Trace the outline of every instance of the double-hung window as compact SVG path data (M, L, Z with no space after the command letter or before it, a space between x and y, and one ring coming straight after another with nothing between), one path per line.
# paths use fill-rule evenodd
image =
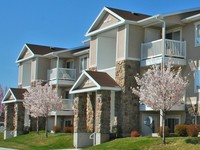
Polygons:
M195 24L195 46L200 46L200 22L199 22Z
M195 77L194 90L196 94L199 90L200 88L200 70L198 69L196 70L195 71Z

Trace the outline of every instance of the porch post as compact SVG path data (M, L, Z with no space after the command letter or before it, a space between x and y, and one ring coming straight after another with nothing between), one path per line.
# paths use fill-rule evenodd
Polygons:
M23 103L15 103L14 106L14 120L13 118L14 124L14 137L19 136L17 135L23 134L24 122L24 116L25 108L23 107Z
M5 105L5 112L4 116L5 114L4 120L5 118L4 123L4 129L5 127L4 132L4 139L7 139L13 137L13 131L14 127L13 125L13 121L14 117L13 119L14 113L14 105L13 103L9 103Z
M95 123L96 141L96 145L99 144L103 143L107 141L109 141L110 137L109 135L110 127L110 105L111 95L111 91L105 91L101 90L103 91L97 91L96 98L96 115L95 119L96 119Z
M57 124L57 114L55 114L54 121L54 126L58 125Z
M74 146L77 148L81 148L91 146L93 141L89 138L91 134L87 132L86 121L86 110L87 94L85 93L79 93L81 94L76 94L74 100Z

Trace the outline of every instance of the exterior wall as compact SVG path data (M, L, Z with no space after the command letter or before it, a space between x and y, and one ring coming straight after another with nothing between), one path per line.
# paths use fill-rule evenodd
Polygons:
M120 21L115 17L108 13L107 12L101 21L98 25L93 31L96 30L104 28L112 25Z
M36 73L35 75L36 69L35 71L36 63L36 59L35 59L31 61L31 81L34 81L36 77Z
M131 58L136 58L140 59L141 45L141 44L144 40L144 29L141 27L133 25L129 25L129 31L128 46L128 57Z
M22 83L22 67L21 62L18 67L18 85L21 85Z
M117 49L116 47L117 51L116 54L117 52L117 60L120 59L124 59L125 55L124 57L125 45L125 26L121 26L118 28L117 37Z
M38 76L37 80L47 80L47 72L50 67L50 60L45 58L38 58L38 65L39 63L38 68Z
M92 93L87 93L87 102L86 106L87 104L86 117L86 121L87 131L93 133L95 128L95 94L94 92Z
M90 54L89 59L90 57L89 62L89 67L95 67L96 65L96 55L97 51L96 53L97 49L97 37L95 36L93 37L91 37L90 46Z
M32 54L27 48L26 51L24 55L21 59L24 59L29 57L33 55Z
M197 93L194 88L194 74L191 70L188 64L184 69L184 74L186 75L190 74L189 78L190 82L190 88L187 88L186 95L186 104L187 102L186 109L187 115L186 119L186 123L193 123L194 115L196 113L200 114L200 104L199 106L200 93ZM192 59L195 63L198 69L199 67L200 69L200 57L199 59L200 53L200 48L199 46L195 47L195 22L191 22L193 23L186 24L183 28L183 38L187 43L187 59Z
M134 77L138 72L139 74L140 65L138 61L124 60L126 61L118 61L116 65L116 81L121 88L123 90L120 92L116 92L115 96L115 100L116 106L115 113L117 117L117 120L122 132L122 136L130 136L130 132L133 130L138 130L139 128L139 101L137 96L133 94L131 89L129 88L131 87L135 87L136 85L136 83Z

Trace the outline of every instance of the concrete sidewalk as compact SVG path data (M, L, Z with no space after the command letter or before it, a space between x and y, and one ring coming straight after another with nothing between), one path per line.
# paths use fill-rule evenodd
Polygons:
M4 148L0 147L0 150L18 150L16 149L8 148Z

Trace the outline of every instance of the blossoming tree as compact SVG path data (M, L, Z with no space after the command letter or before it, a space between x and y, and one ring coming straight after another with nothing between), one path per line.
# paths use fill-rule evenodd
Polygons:
M173 66L169 62L165 67L161 68L157 65L153 66L144 73L141 78L139 76L135 76L136 81L138 85L138 87L137 88L133 88L133 93L139 96L140 103L143 103L148 106L155 110L159 110L163 113L161 113L162 117L163 137L163 144L165 144L165 127L166 112L172 109L173 106L181 104L183 102L182 99L185 93L186 87L188 84L188 82L186 78L182 77L181 72L181 67L177 70L173 69Z
M0 113L2 114L4 111L5 106L6 105L2 104L2 101L4 97L4 91L1 85L0 86Z
M48 137L47 126L48 128L48 117L50 112L53 111L57 111L61 110L62 106L62 102L60 98L57 95L56 90L52 88L53 87L47 84L43 85L41 85L41 82L37 82L35 87L32 87L28 93L27 91L24 95L24 99L23 104L25 108L26 109L28 110L30 115L33 117L37 118L40 117L44 117L46 118L45 125L45 129L46 137ZM37 126L37 131L38 129L38 124Z

